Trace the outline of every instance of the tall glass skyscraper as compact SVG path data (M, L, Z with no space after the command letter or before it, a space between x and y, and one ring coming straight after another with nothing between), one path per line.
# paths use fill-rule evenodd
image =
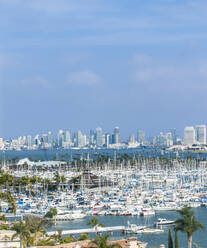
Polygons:
M184 144L187 145L191 145L195 143L196 139L195 140L196 136L196 135L194 127L190 126L186 127L185 126L184 133Z
M196 138L197 142L199 142L201 144L206 144L206 126L204 125L197 125L196 128Z
M103 139L102 141L103 137L102 132L102 128L98 127L100 128L96 128L96 144L99 148L100 147L103 145Z
M114 130L114 144L119 144L120 140L118 139L120 139L119 128L120 127L115 127Z

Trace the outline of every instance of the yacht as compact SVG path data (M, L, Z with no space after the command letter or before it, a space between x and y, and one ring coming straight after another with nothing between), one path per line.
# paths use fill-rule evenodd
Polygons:
M166 218L159 218L157 222L154 223L155 226L170 225L174 224L175 221L164 219Z

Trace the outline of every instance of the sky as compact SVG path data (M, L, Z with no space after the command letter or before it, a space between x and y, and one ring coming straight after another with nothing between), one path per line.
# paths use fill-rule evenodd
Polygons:
M0 137L8 138L23 135L42 133L51 130L55 132L59 129L69 129L74 132L80 129L86 132L99 126L106 132L112 132L115 126L119 126L122 137L135 134L138 129L144 130L149 135L155 135L175 127L181 135L185 126L200 124L207 124L207 28L207 0L73 0L0 0Z

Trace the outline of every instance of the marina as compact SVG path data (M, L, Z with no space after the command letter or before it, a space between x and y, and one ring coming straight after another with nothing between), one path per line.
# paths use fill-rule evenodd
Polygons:
M43 217L52 209L56 209L57 214L49 220L53 223L51 228L47 231L48 235L56 234L60 229L63 236L72 235L76 236L85 233L89 233L92 235L106 233L112 234L112 239L128 235L141 235L144 241L149 242L148 240L144 240L147 235L152 235L164 237L165 227L170 228L176 218L177 211L186 205L195 209L201 209L206 212L207 194L207 162L190 159L186 160L155 158L138 158L140 157L121 161L108 159L108 162L94 162L89 159L75 165L64 161L52 161L32 162L27 158L20 160L14 164L4 162L1 167L3 172L9 174L13 179L13 183L8 183L5 189L11 191L17 202L16 215L21 219L28 215L42 216ZM97 226L90 228L88 224L91 217L97 217L100 223L105 224L105 227ZM2 211L11 218L11 214L8 205L2 201Z

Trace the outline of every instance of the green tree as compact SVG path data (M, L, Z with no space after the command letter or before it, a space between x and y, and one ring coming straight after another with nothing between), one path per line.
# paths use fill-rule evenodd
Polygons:
M56 216L57 214L57 209L55 208L51 208L45 215L44 217L47 218L52 218Z
M177 231L175 231L175 248L179 248L179 244L178 235Z
M91 239L89 235L87 234L89 233L85 233L81 234L78 240L81 241L86 240L90 240Z
M30 233L33 233L35 238L35 246L37 246L38 239L37 236L38 238L38 233L40 234L44 232L45 231L48 226L49 228L49 222L44 219L41 217L31 215L27 215L29 216L26 216L26 224Z
M187 234L188 242L188 248L192 248L192 237L194 233L200 229L204 230L205 228L201 223L197 221L194 215L194 211L189 208L186 206L182 209L177 211L180 215L180 218L175 221L176 227L175 225L175 230L183 232Z
M108 234L106 234L102 236L97 235L94 240L91 241L91 244L95 244L97 247L98 248L121 248L121 245L117 243L111 244L109 244L108 239L111 236Z
M30 238L30 233L28 229L28 226L22 221L19 222L14 224L12 228L12 230L13 230L17 232L12 236L12 241L15 238L19 236L20 238L20 248L25 248L27 245L27 243Z
M16 201L13 196L12 196L10 192L0 192L0 200L4 200L4 201L8 202L9 206L11 206L15 215L16 215ZM1 213L1 208L0 211Z
M171 230L170 228L168 231L168 248L173 248L173 242Z
M89 223L88 221L88 225L89 225L93 227L97 226L104 227L106 226L104 224L100 224L99 221L99 219L95 217L91 217Z

